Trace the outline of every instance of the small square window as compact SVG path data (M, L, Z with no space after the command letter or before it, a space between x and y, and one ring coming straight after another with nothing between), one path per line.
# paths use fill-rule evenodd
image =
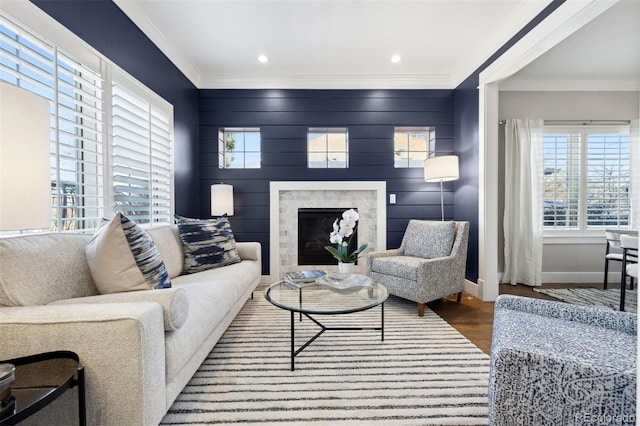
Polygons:
M244 169L261 167L261 137L259 128L224 128L219 131L218 147L219 157L219 168L228 169L237 168Z
M424 166L424 161L428 158L431 153L435 152L435 128L431 127L418 127L412 128L396 127L394 131L394 167L399 168L420 168Z
M346 128L308 128L308 168L348 168L348 132Z

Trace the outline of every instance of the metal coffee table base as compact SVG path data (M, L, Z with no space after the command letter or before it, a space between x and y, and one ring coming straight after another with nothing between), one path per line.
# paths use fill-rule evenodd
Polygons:
M290 310L291 326L291 371L294 371L295 367L295 357L326 331L342 330L344 331L381 330L381 341L384 341L384 303L381 303L381 326L372 328L370 327L327 327L308 314L303 312L301 313L300 320L301 322L303 315L320 327L320 330L297 350L295 348L295 312Z

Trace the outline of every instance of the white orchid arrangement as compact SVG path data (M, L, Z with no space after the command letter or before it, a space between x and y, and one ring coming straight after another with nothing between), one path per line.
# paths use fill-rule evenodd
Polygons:
M329 236L330 243L337 244L337 247L329 246L325 246L325 249L331 253L334 258L343 263L353 263L357 259L359 255L367 246L367 244L363 244L356 250L351 253L347 251L352 238L354 237L359 216L355 209L350 209L343 212L342 217L335 220L333 224L333 230Z

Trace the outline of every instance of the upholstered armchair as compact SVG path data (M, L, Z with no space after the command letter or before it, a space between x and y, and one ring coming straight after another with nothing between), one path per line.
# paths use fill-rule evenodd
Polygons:
M390 294L416 302L419 316L423 316L425 303L457 293L459 302L464 288L469 226L469 222L450 222L415 220L410 220L405 231L401 245L398 249L370 252L367 259L367 273L375 282L385 285Z

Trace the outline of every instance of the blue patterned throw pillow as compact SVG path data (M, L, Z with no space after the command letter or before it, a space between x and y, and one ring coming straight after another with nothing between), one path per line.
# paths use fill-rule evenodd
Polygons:
M153 288L170 288L171 284L168 272L161 256L150 236L144 230L128 217L121 215L121 221L122 229L127 240L130 249L134 257L136 263L148 284Z
M176 215L177 224L185 255L184 273L193 273L240 262L241 260L236 248L236 242L230 224L226 215L210 219L193 219Z
M149 235L136 223L118 212L111 221L105 219L85 248L88 264L95 284L100 294L105 294L129 291L168 288L172 287L169 275L161 256Z

